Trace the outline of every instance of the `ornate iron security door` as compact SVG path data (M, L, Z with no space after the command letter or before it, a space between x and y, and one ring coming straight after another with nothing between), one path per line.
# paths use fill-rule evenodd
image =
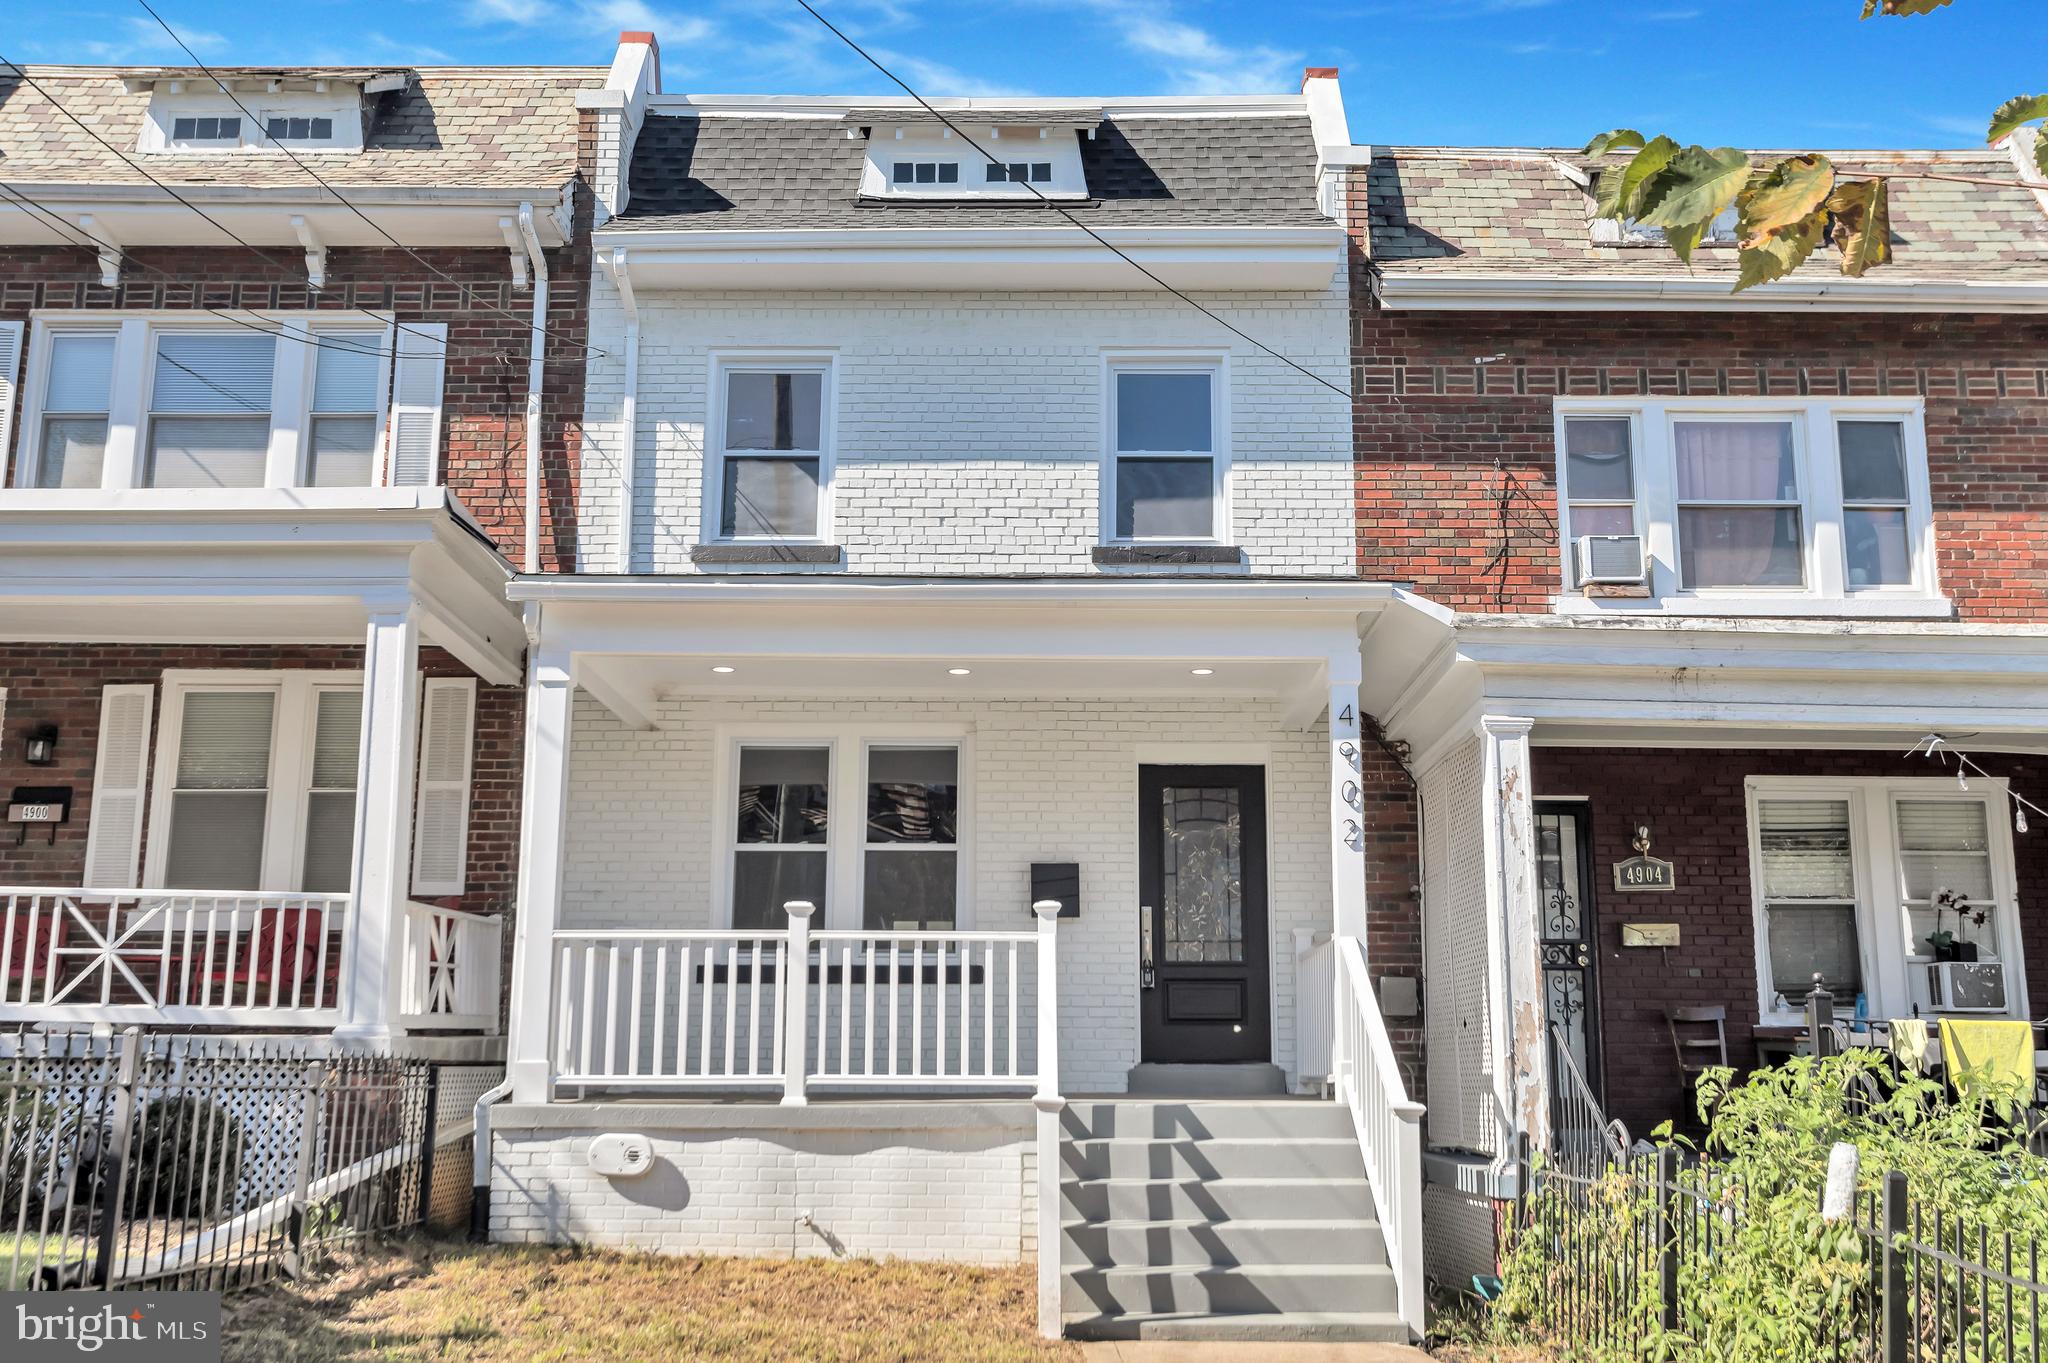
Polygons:
M1547 1020L1566 1038L1575 1061L1597 1098L1601 1097L1602 1079L1598 1056L1598 1020L1595 963L1597 953L1588 806L1582 802L1537 802L1533 805L1540 894L1540 941Z

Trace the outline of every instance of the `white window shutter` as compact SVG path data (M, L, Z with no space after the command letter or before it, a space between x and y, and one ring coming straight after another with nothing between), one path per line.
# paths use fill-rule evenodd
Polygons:
M149 754L154 687L147 684L117 684L104 686L85 862L84 888L137 889Z
M393 332L395 353L393 389L389 427L388 483L392 486L435 487L441 478L439 465L447 325L443 324L407 322Z
M465 887L466 839L472 777L472 758L477 679L465 677L432 677L424 682L412 892L424 896L460 895Z
M13 415L17 406L18 392L17 375L20 365L24 324L20 322L0 322L0 469L4 469L12 443Z

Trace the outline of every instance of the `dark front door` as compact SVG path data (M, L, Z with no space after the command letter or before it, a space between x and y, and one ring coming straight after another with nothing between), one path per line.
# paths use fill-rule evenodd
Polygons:
M1140 768L1139 848L1140 852L1141 1054L1144 1061L1168 1063L1270 1061L1264 768L1228 766L1147 766Z
M1567 1048L1597 1102L1602 1094L1595 970L1597 943L1594 918L1594 891L1587 804L1576 801L1537 801L1534 810L1541 901L1540 941L1547 1022L1563 1032Z

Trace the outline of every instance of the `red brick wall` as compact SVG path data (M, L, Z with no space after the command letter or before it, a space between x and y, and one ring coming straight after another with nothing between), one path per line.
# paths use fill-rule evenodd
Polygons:
M10 833L0 836L0 885L78 885L81 880L90 814L102 686L117 683L159 683L168 668L360 669L363 650L347 646L250 646L0 645L0 688L5 688L4 717L0 717L0 794L19 786L68 785L74 789L70 822L58 828L54 846L44 830L33 830L19 847ZM514 903L517 863L523 700L522 688L479 684L466 894L436 902L480 912L510 912ZM60 727L56 765L31 768L23 759L23 737L28 727L47 722ZM468 675L467 670L439 649L422 652L422 670L431 675ZM161 714L153 719L152 735L161 733Z
M1924 397L1940 582L1965 619L2037 620L2048 608L2048 319L2035 317L1812 314L1398 312L1370 308L1362 261L1355 280L1353 346L1360 570L1366 578L1411 583L1432 600L1463 610L1543 611L1560 589L1552 410L1554 397L1652 395L1805 396L1910 394ZM1353 221L1365 222L1363 179L1352 188Z
M1373 977L1398 976L1421 981L1423 966L1420 899L1419 824L1416 790L1402 763L1368 736L1362 752L1361 775L1366 846L1367 956ZM1388 1020L1388 1028L1412 1098L1424 1101L1423 1034L1422 1017Z
M1678 1110L1681 1086L1663 1012L1666 1006L1725 1005L1732 1061L1753 1064L1752 1025L1759 1014L1744 782L1751 775L1920 777L1941 774L1932 763L1891 753L1537 748L1533 751L1536 797L1589 796L1594 870L1600 1031L1607 1107L1639 1136ZM2048 989L2048 920L2033 911L2048 893L2048 828L2014 835L2029 987ZM1613 893L1607 867L1631 855L1630 840L1637 822L1652 826L1655 854L1674 863L1679 887L1671 893L1625 895ZM2048 790L2048 759L1979 756L1981 764L2025 794ZM1669 950L1619 947L1620 923L1631 920L1679 923L1682 945Z
M524 409L531 334L532 294L512 289L505 249L422 249L425 264L395 249L333 249L325 288L316 295L307 285L300 251L265 246L267 260L239 247L135 250L117 289L101 288L93 253L54 246L0 249L0 321L27 320L32 310L160 309L185 312L204 307L352 312L356 306L395 314L399 322L444 322L449 327L444 397L443 460L445 483L515 565L520 561L525 497ZM589 194L578 192L580 232L573 246L548 253L551 281L543 406L543 563L550 567L574 562L576 462L579 455L587 327Z

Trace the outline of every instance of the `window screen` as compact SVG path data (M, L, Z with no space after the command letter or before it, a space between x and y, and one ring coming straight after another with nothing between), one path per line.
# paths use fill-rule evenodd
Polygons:
M1840 455L1843 496L1843 532L1848 585L1852 588L1910 585L1914 580L1908 519L1909 499L1903 424L1897 421L1838 421L1836 428Z
M808 537L819 532L824 374L815 370L768 371L736 370L727 373L719 495L719 534L724 537Z
M1566 491L1571 536L1635 534L1636 530L1631 424L1627 418L1575 418L1565 421Z
M1763 799L1756 805L1772 990L1794 1006L1810 991L1815 974L1821 975L1830 991L1851 996L1862 990L1854 860L1849 801L1823 799Z

